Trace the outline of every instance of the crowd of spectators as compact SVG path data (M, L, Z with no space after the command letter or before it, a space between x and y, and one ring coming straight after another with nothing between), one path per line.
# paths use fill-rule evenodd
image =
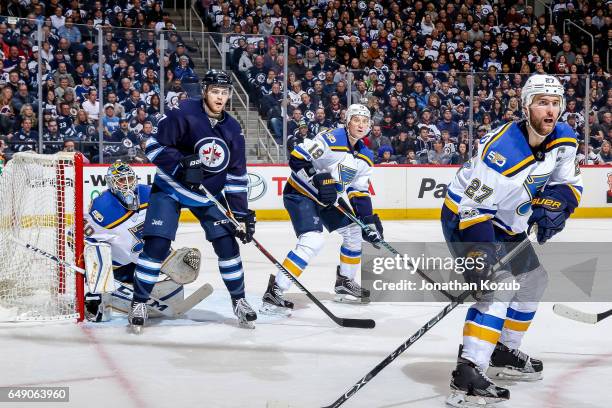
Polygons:
M325 128L342 126L346 107L351 103L362 103L371 109L374 125L366 141L378 163L461 164L470 158L469 127L473 130L472 148L476 149L480 138L502 123L523 118L520 100L521 88L531 73L556 74L566 88L567 109L560 120L569 124L582 142L579 155L583 163L609 163L612 138L612 89L608 68L612 43L612 1L554 0L551 4L553 12L536 15L534 8L523 0L449 0L431 1L415 0L377 1L351 0L223 1L202 0L199 4L211 30L225 34L225 39L231 46L228 63L241 79L277 141L283 141L283 115L287 118L288 149L303 138L311 138ZM585 126L589 123L589 144L585 147ZM287 62L284 56L284 36L288 36ZM474 83L473 100L470 104L470 83ZM572 21L564 35L564 20ZM470 127L470 108L473 112L473 121ZM286 80L287 96L282 88Z
M198 79L194 71L194 61L188 54L196 50L186 46L167 12L163 11L162 2L153 0L12 0L0 3L0 154L5 161L15 152L39 149L39 110L43 110L42 136L44 153L81 150L89 160L99 161L99 142L98 123L103 124L103 161L108 162L119 158L133 162L146 162L144 147L147 138L156 132L162 104L170 106L199 90ZM42 101L38 97L38 57L42 59ZM157 35L163 30L166 37L165 54L160 55ZM98 59L98 34L100 28L103 34L103 62ZM38 23L42 32L42 47L38 47ZM165 78L159 78L161 60L165 68ZM164 81L165 94L160 96L160 81ZM103 94L100 99L100 86Z

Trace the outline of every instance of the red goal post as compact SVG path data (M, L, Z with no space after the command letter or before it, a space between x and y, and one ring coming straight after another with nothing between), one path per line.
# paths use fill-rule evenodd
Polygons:
M0 321L28 321L73 320L82 321L84 317L84 281L83 276L12 241L12 237L38 248L70 264L83 267L84 232L83 227L83 156L79 153L59 153L51 155L44 155L31 152L15 153L0 175Z

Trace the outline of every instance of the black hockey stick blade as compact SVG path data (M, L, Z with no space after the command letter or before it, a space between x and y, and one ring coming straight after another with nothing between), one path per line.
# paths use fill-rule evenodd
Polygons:
M595 324L604 319L612 315L612 309L599 313L591 313L578 310L566 305L562 304L554 304L553 307L553 311L558 315L572 320L581 322L589 324Z
M371 319L365 319L343 318L338 318L338 321L336 321L339 325L343 327L358 328L371 329L375 327L375 321Z

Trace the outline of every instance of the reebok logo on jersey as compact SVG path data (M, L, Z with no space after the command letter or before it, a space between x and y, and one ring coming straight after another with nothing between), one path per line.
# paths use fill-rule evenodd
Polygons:
M159 220L153 219L152 221L152 225L155 226L163 226L163 220Z

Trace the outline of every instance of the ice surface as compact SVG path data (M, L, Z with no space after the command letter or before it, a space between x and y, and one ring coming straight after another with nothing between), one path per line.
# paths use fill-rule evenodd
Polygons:
M180 227L176 246L198 246L204 254L203 271L196 282L187 286L187 294L209 281L216 291L183 319L169 320L154 319L141 336L127 333L125 316L117 315L112 322L101 324L50 323L46 324L20 323L0 325L0 386L70 386L70 403L43 404L47 407L244 407L263 408L271 400L290 402L294 407L318 407L331 403L411 335L444 306L439 303L371 304L364 307L331 302L340 237L332 234L323 252L299 279L338 316L376 319L377 327L372 330L340 328L293 287L289 297L296 302L296 309L290 318L259 316L256 331L237 328L228 296L218 272L214 253L196 224ZM502 407L577 408L611 407L608 391L612 382L612 318L591 326L554 316L551 303L542 304L524 342L524 351L544 360L544 379L538 382L509 384L512 399ZM443 407L461 335L466 306L460 306L345 403L345 407L416 408ZM257 308L273 267L252 245L242 247L248 301ZM439 223L434 221L388 222L384 226L387 241L442 241ZM288 222L259 222L256 237L281 261L296 239ZM558 241L611 241L612 220L571 220ZM582 309L600 311L612 307L612 303L579 304ZM19 403L17 407L42 406L38 404Z

